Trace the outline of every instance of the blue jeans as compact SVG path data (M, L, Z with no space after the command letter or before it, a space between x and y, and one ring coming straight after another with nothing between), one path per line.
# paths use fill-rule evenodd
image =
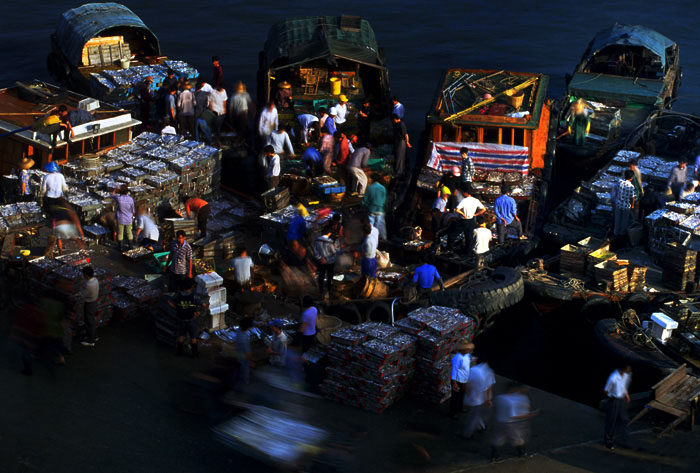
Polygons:
M370 224L378 229L379 235L380 240L387 240L387 232L385 220L385 216L384 212L377 212L375 213L370 213L369 218Z
M376 278L377 270L377 262L376 258L367 258L363 257L361 263L361 274L367 276L371 278Z
M207 123L204 119L198 118L196 123L195 132L195 140L200 142L200 128L204 136L204 141L206 144L210 144L212 140L212 133Z

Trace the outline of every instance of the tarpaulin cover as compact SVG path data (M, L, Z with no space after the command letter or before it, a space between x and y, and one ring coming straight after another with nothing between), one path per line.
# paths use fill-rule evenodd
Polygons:
M527 147L500 144L484 143L467 143L435 142L433 146L431 156L428 162L428 167L444 172L450 171L455 175L460 175L462 160L460 150L463 146L469 148L469 154L475 167L487 171L514 172L527 175L529 171L529 156Z
M655 31L640 25L627 25L616 23L613 26L598 33L593 39L589 45L586 55L588 60L597 52L610 45L641 46L651 51L655 54L660 57L662 65L665 69L665 50L676 43L665 36Z
M265 52L268 62L272 69L303 63L316 59L325 58L343 58L382 68L385 67L380 57L378 47L373 30L367 21L363 19L359 19L359 31L341 29L341 16L315 16L306 17L289 18L273 25L269 31L265 46ZM284 64L276 65L275 61L281 58L286 58Z
M160 55L160 49L158 40L154 33L148 28L138 16L125 6L115 3L90 3L67 11L63 13L56 29L56 39L63 53L72 64L77 65L81 64L83 48L89 40L113 28L128 27L140 30L155 55Z
M660 101L665 85L663 80L624 77L581 72L577 72L572 78L568 87L569 93L574 96L604 101L609 100L623 101L627 103L632 102L653 105Z

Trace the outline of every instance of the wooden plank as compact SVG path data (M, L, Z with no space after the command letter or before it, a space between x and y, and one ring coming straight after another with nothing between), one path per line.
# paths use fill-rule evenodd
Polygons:
M655 400L649 401L649 406L662 411L678 417L679 416L683 416L688 414L682 410L680 410L662 403Z

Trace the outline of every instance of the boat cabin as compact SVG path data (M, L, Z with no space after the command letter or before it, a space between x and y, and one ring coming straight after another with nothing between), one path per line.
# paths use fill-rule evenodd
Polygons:
M507 183L511 188L511 196L523 204L520 213L525 231L534 224L534 213L539 181L543 174L549 129L550 106L546 99L549 77L541 74L505 71L470 69L449 69L441 80L433 103L426 117L428 140L427 155L417 183L418 188L427 191L421 199L429 214L437 183L446 172L460 177L462 159L460 153L462 147L467 147L476 171L473 183L475 194L485 203L493 202L499 195L502 184ZM421 221L424 228L430 220Z
M289 18L273 25L269 31L264 49L260 54L258 78L258 98L261 104L278 100L281 88L294 99L290 102L283 100L284 105L277 103L278 113L285 114L317 113L320 108L329 108L335 104L341 94L346 96L350 104L358 106L364 97L370 97L376 108L387 109L389 92L388 75L383 52L378 46L373 30L368 21L358 16L320 16Z
M640 25L625 25L616 23L611 27L598 33L589 44L581 60L568 84L568 93L573 96L593 100L620 107L628 107L632 106L648 108L668 106L670 102L677 94L681 79L681 72L679 64L679 49L677 44L662 34Z
M125 6L115 3L89 3L62 13L55 31L51 36L52 49L47 59L48 70L54 78L71 89L113 104L132 106L136 100L136 95L143 80L150 75L153 79L151 90L160 88L168 68L173 69L177 79L194 80L198 75L197 71L182 61L173 61L162 55L158 38L135 13Z
M34 159L36 167L41 167L51 161L64 162L86 153L97 153L128 142L132 139L132 129L141 123L133 118L130 113L112 106L37 80L25 84L20 82L13 87L0 90L0 174L8 174L26 157ZM81 109L90 114L91 120L73 126L74 136L70 138L60 133L54 149L50 146L53 138L34 125L52 110L62 105L66 106L69 112Z

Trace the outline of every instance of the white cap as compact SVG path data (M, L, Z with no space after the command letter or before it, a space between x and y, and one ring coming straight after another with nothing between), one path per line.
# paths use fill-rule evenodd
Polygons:
M337 111L335 107L331 107L329 111L329 115L332 116L333 116L337 115Z

